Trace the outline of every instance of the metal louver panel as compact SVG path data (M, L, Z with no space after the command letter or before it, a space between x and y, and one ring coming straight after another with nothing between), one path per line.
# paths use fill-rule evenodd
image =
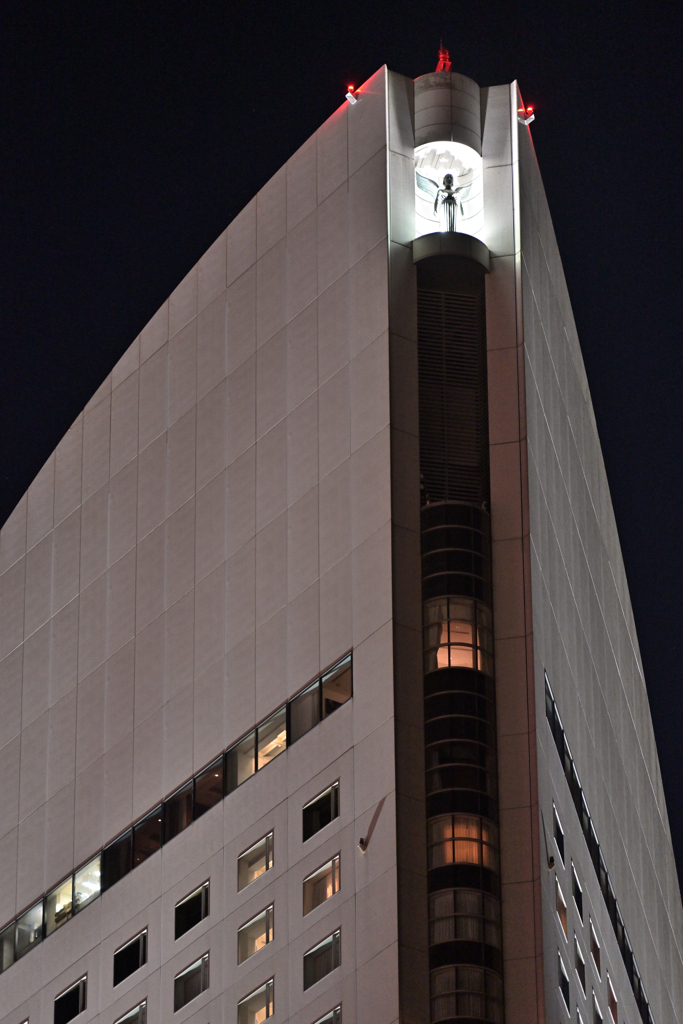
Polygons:
M418 335L420 423L420 464L424 504L440 501L467 501L481 504L488 499L488 429L484 295L462 295L424 288L418 290Z

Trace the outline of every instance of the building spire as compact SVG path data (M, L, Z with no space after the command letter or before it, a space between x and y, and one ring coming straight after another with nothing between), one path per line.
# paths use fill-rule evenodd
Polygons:
M451 63L448 49L443 46L443 41L441 38L438 54L438 62L436 68L436 72L450 72L451 67Z

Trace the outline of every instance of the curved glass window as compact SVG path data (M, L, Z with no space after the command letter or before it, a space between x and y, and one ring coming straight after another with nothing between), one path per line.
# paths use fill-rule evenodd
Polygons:
M457 667L472 668L493 675L493 641L491 613L487 606L479 602L463 598L437 598L424 603L424 649L425 673L442 668Z
M499 976L492 971L481 968L465 966L448 966L431 971L431 1022L461 1017L482 1019L496 1024L503 1024L502 982Z
M429 901L429 913L430 945L457 940L482 942L497 948L501 947L500 903L496 898L488 894L477 890L461 889L447 889L431 895Z
M433 868L449 864L469 864L482 866L498 872L498 829L493 823L477 816L461 814L448 814L433 818L428 823L429 848L428 853L428 867Z

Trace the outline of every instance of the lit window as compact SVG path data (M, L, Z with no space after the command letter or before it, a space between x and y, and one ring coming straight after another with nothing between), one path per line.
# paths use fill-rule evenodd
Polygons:
M464 966L449 966L432 970L430 974L430 1018L433 1023L460 1017L499 1022L503 1021L503 1004L502 981L499 975L483 968Z
M274 1014L274 980L270 979L262 986L248 995L238 1003L237 1010L238 1024L260 1024Z
M598 976L601 977L601 948L592 921L590 921L590 948L591 954Z
M323 1017L313 1023L315 1024L341 1024L341 1006L337 1006Z
M608 1007L613 1024L618 1024L618 1007L617 1000L608 972L607 974L608 998Z
M303 807L303 841L306 841L339 816L339 783L336 782Z
M558 951L558 974L559 986L561 994L567 1010L567 1012L570 1012L570 998L569 979L561 956Z
M261 769L286 749L287 743L286 716L286 707L282 707L257 728L257 769Z
M76 983L55 999L54 1006L54 1024L67 1024L86 1009L87 1003L87 977L83 977Z
M238 964L242 963L273 941L274 907L270 905L238 929Z
M303 912L304 916L309 913L339 891L340 885L340 859L338 854L304 879L303 886Z
M428 822L429 846L429 869L448 864L469 864L478 865L498 871L498 832L496 826L485 819L469 815L448 815L437 816Z
M603 1016L598 1003L597 998L593 990L592 994L593 1024L603 1024Z
M18 959L26 953L36 944L42 940L43 930L43 904L42 900L25 912L16 921L16 940L15 959Z
M585 961L576 936L574 934L574 949L575 969L584 994L586 993L586 980Z
M207 881L175 906L175 936L176 940L209 915L209 882Z
M147 930L145 930L124 945L114 953L113 964L113 986L115 987L147 963Z
M582 889L573 862L572 863L572 894L580 920L583 922L583 896Z
M501 948L500 903L495 897L477 890L459 889L447 889L431 895L429 899L429 913L430 945L457 940L465 940L485 943L497 948Z
M270 832L238 857L238 891L240 891L267 871L271 869L273 864L273 833Z
M556 876L555 880L556 898L556 909L565 938L566 939L568 935L567 906L558 880Z
M122 1017L117 1019L116 1024L146 1024L147 1016L146 1011L147 1004L145 1000L129 1011Z
M321 720L331 714L352 696L352 664L350 654L290 701L289 708L290 719L289 726L289 743L294 743Z
M73 909L73 875L55 887L46 897L45 904L45 934L49 935L72 917Z
M341 965L341 943L340 930L337 930L304 955L303 962L303 989L307 990Z
M75 872L74 877L74 911L76 914L101 894L101 855L99 854Z
M177 975L174 980L174 1013L182 1008L209 988L209 954L207 953Z
M553 806L553 831L555 843L562 862L564 865L565 861L564 833L554 803Z
M424 631L425 671L430 672L441 668L456 667L473 668L493 675L493 642L491 612L485 605L463 598L439 598L424 603Z

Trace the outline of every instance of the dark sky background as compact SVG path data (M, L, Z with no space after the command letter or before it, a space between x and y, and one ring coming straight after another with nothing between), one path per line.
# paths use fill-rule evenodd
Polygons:
M681 248L683 233L683 38L681 9L674 3L634 6L614 3L504 2L306 2L274 3L35 0L2 0L0 21L0 523L4 521L86 401L160 304L245 203L342 101L347 82L359 84L383 64L412 78L434 69L440 35L450 48L454 68L487 86L519 79L524 97L538 112L532 131L562 254L592 392L640 638L679 868L683 879L682 499L683 283Z

